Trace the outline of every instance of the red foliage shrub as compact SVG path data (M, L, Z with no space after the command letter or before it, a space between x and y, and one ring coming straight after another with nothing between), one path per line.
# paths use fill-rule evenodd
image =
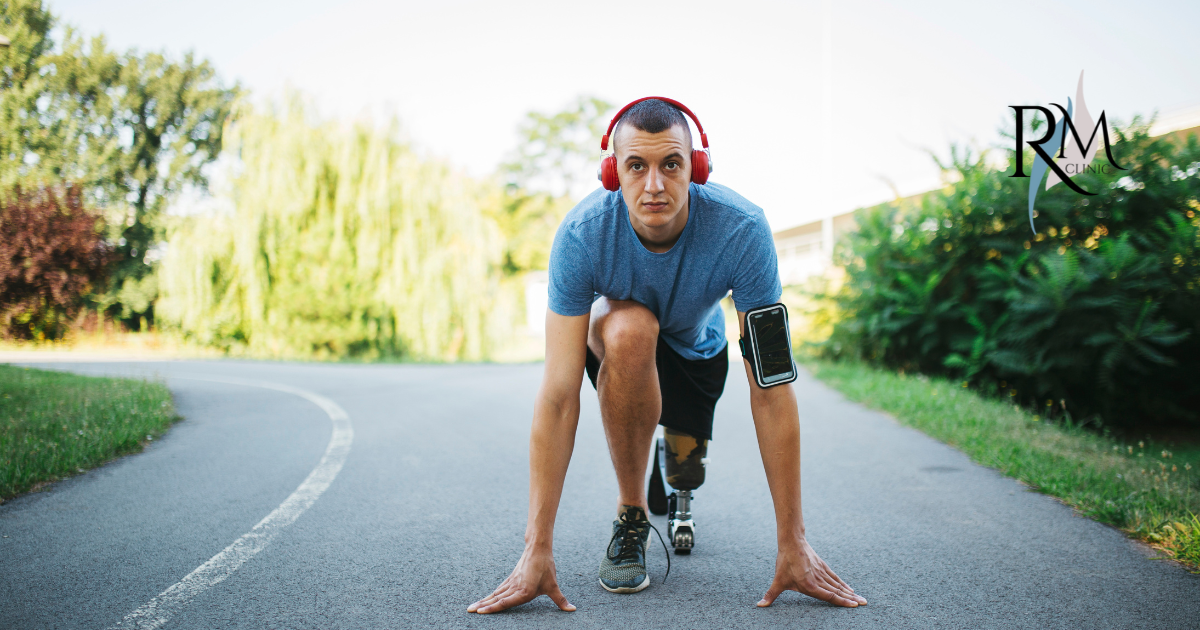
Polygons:
M73 187L63 189L41 188L28 192L16 188L5 198L0 200L0 336L36 340L61 338L83 306L86 296L105 278L106 268L112 258L111 249L102 237L99 217L83 207L80 189Z

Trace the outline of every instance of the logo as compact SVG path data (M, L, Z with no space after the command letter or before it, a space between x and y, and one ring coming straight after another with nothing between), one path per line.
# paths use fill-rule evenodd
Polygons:
M1083 95L1083 72L1081 71L1074 103L1069 97L1066 109L1056 103L1050 103L1061 112L1061 126L1050 108L1034 105L1009 106L1016 111L1015 147L1016 151L1016 172L1009 177L1031 177L1028 196L1030 228L1037 234L1034 225L1034 205L1041 179L1049 172L1045 186L1047 190L1061 181L1071 189L1083 195L1096 195L1080 187L1071 177L1086 173L1112 173L1113 169L1128 170L1117 163L1111 151L1111 142L1105 112L1101 111L1098 121L1094 122L1086 106ZM1028 109L1043 113L1047 122L1047 131L1041 139L1025 141L1024 114ZM1027 144L1036 152L1029 175L1025 173L1023 144ZM1091 165L1099 149L1097 134L1102 137L1107 164ZM1081 138L1079 129L1091 130L1086 144ZM1051 156L1057 151L1057 161Z

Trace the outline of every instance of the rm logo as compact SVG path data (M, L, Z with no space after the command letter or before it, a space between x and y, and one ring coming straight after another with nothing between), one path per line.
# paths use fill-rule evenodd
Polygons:
M1074 191L1084 195L1096 195L1084 189L1070 178L1075 175L1098 172L1111 173L1113 169L1128 170L1117 163L1111 151L1111 142L1105 112L1101 111L1098 121L1094 122L1087 110L1083 95L1083 72L1081 72L1074 104L1069 97L1066 109L1056 103L1050 103L1061 112L1063 125L1059 125L1054 113L1046 107L1034 105L1010 106L1016 113L1016 172L1009 177L1032 177L1029 188L1028 203L1031 229L1036 233L1033 222L1034 203L1043 175L1050 171L1046 181L1046 190L1061 181ZM1046 134L1039 140L1025 140L1023 115L1026 110L1038 110L1045 116L1048 124ZM1034 149L1035 156L1030 174L1026 174L1022 148L1026 143ZM1098 133L1101 135L1108 164L1091 165L1100 146L1096 142ZM1091 131L1086 143L1080 138L1080 128ZM1073 112L1075 103L1078 103L1078 112ZM1051 156L1057 151L1058 162Z

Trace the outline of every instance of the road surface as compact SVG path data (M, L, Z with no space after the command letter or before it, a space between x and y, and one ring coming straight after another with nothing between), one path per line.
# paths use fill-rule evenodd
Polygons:
M635 595L612 595L597 585L597 568L610 533L616 492L594 392L585 380L578 437L558 518L555 546L560 585L578 612L562 614L547 597L503 614L479 617L464 610L504 579L521 553L526 516L529 420L543 365L377 366L219 361L55 364L43 366L91 374L156 375L171 387L184 420L142 452L0 506L0 629L131 627L158 619L162 628L702 628L1200 628L1200 577L1152 557L1155 552L969 460L957 451L847 400L805 374L794 384L801 404L804 508L810 543L871 605L845 610L789 592L767 610L754 607L772 580L775 522L749 414L748 387L737 362L719 404L707 483L696 493L697 547L690 557L676 557L667 583L661 546L649 554L652 588ZM354 438L323 494L297 490L330 470L331 411L313 403L322 397L347 414ZM274 520L269 537L252 528L270 514ZM247 385L244 380L287 386L282 390ZM181 580L216 557L216 561L181 585Z

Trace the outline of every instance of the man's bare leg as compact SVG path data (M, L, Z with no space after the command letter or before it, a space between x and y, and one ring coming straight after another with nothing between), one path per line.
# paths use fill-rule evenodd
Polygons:
M603 422L620 494L618 508L623 505L639 506L647 511L645 478L652 440L661 412L661 400L655 358L659 326L656 318L645 306L632 301L616 301L601 297L593 304L587 345L601 362L596 382Z

